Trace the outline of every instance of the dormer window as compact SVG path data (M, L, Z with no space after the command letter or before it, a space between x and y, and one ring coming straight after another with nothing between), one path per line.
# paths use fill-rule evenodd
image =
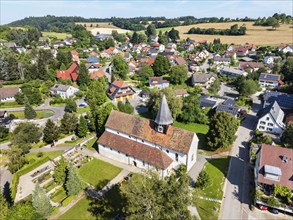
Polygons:
M275 181L279 181L282 174L282 172L280 168L278 167L268 165L264 165L264 177L268 179L274 180Z

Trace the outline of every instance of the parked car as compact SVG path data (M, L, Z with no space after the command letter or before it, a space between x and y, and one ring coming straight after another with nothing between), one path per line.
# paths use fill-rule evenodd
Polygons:
M267 206L259 205L259 209L261 210L265 210L263 211L268 210L268 207Z
M280 212L278 210L273 208L269 208L268 210L270 210L268 211L274 214L278 214Z
M86 107L88 105L86 103L83 103L79 104L79 107Z

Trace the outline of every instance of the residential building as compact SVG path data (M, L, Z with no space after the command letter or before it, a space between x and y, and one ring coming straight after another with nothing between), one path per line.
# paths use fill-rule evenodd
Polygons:
M196 162L197 151L198 147L198 139L196 134L173 126L173 119L164 94L163 96L160 107L156 118L154 121L140 117L112 110L105 125L105 131L99 139L98 142L98 151L101 155L123 163L144 169L156 169L162 177L166 176L172 173L173 169L179 168L181 164L186 165L188 172Z
M9 116L8 115L7 111L0 111L0 125L2 125L9 129L10 128L10 124L13 118Z
M15 42L5 42L2 44L6 47L12 49L17 47L15 46L17 46Z
M25 53L26 52L26 48L25 48L22 46L18 46L14 48L16 49L16 51L20 54Z
M274 101L272 104L262 109L257 113L258 121L257 126L256 128L261 131L265 132L278 134L282 134L285 128L285 124L283 123L284 119L284 115L285 116L283 111L280 107L277 101Z
M66 37L68 38L65 38L63 42L66 44L64 45L71 46L75 43L77 42L76 38L70 37Z
M97 63L99 63L99 59L95 56L91 56L87 58L87 63L99 64Z
M231 59L230 58L220 57L215 57L213 58L214 64L219 65L230 65L231 61Z
M0 101L2 102L11 101L15 101L15 95L21 91L20 88L16 87L12 88L0 88Z
M273 88L278 87L280 80L280 76L279 74L275 74L261 73L259 78L259 82L260 86L265 87L271 87Z
M282 109L293 109L293 94L289 94L276 91L267 90L264 95L264 103L263 108L267 107L275 101L277 101L279 105Z
M155 87L159 89L163 89L164 88L169 87L169 81L165 80L164 81L162 77L149 77L149 87L151 88L155 88Z
M281 59L281 57L277 56L266 56L263 61L264 65L265 64L271 65L274 64L275 60L279 59L280 61Z
M185 59L181 57L177 57L175 60L175 63L178 65L186 65L186 60Z
M280 51L286 54L286 53L291 52L293 52L293 45L282 44L282 46L281 44L278 48L278 51Z
M77 62L73 62L72 64L67 70L63 71L59 70L61 71L56 71L57 78L64 80L69 80L67 79L74 81L76 81L78 77L79 71L79 66Z
M216 107L217 105L217 100L214 98L207 96L203 95L199 97L200 107L203 108L212 108L212 109Z
M109 86L109 87L106 92L106 93L110 99L115 101L116 102L120 101L124 101L127 99L132 99L135 94L134 88L133 90L132 87L122 81L116 80Z
M109 39L114 39L112 35L108 34L97 34L95 37L97 41L103 41Z
M100 69L100 65L95 63L86 63L85 65L89 73L91 73L99 70Z
M75 93L79 91L79 89L71 86L70 85L56 84L50 88L50 91L51 95L55 95L53 96L59 95L64 99L72 97L76 94Z
M231 114L236 117L237 117L240 111L240 108L236 106L227 105L223 103L223 104L218 105L216 108L216 112L226 112Z
M176 89L178 90L174 90L174 93L176 97L180 97L183 98L189 96L189 94L186 89Z
M98 70L90 72L90 79L93 80L99 80L97 79L101 78L105 76L105 74L102 68L99 68Z
M238 68L241 70L246 71L252 70L250 71L257 71L260 67L264 67L264 64L260 62L241 62L240 61L239 66Z
M205 88L209 88L212 83L216 80L217 76L215 73L205 73L197 74L199 73L194 73L192 76L192 86L194 86L198 85Z
M220 74L225 75L232 78L235 77L242 76L246 77L248 73L244 71L229 67L224 67L220 70Z

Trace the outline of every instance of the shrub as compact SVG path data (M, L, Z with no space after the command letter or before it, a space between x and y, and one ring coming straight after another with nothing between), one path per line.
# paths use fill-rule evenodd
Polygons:
M39 158L43 156L43 152L38 152L37 155L38 159Z
M205 170L204 170L200 172L199 176L195 185L197 187L202 189L203 188L206 186L210 183L210 178L208 174Z
M267 204L270 206L274 207L278 207L280 204L279 200L278 199L274 197L270 197L267 201Z

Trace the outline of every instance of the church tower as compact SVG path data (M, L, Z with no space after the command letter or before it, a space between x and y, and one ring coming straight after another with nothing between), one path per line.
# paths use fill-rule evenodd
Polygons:
M159 109L155 120L156 126L155 128L157 132L164 133L166 133L169 125L173 124L173 118L167 102L166 97L167 96L163 95Z

